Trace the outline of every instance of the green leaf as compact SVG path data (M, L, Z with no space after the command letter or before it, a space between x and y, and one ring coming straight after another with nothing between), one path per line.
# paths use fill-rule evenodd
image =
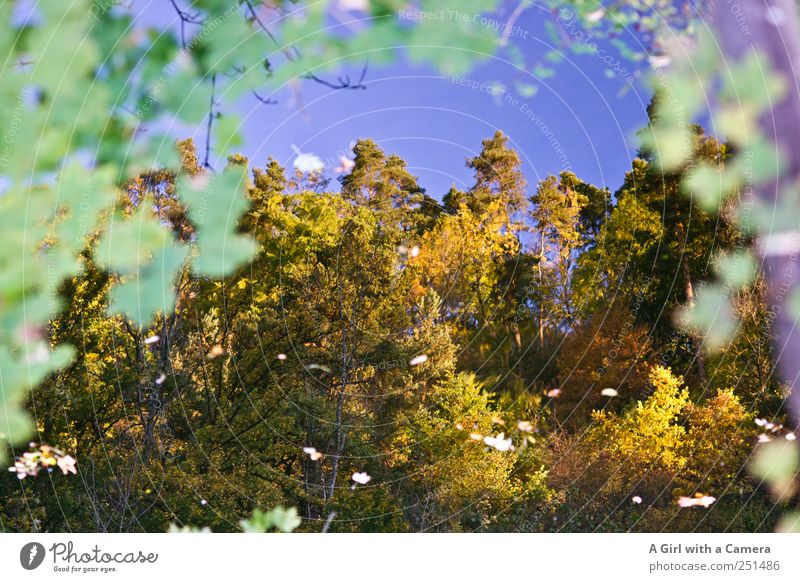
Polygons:
M712 350L724 347L733 337L737 324L737 320L731 309L729 297L724 288L718 284L711 284L699 290L694 306L685 307L678 312L677 318L679 325L691 331L698 332L704 336L704 347Z
M32 423L29 416L21 406L29 390L40 383L49 374L67 365L74 357L74 348L66 346L51 351L43 340L24 347L20 356L12 354L7 346L0 344L0 462L4 454L3 442L15 444L24 441L32 431Z
M778 525L776 531L779 533L800 533L800 511L793 511L783 516Z
M264 512L259 509L255 509L250 519L241 521L240 524L245 532L250 533L265 533L273 529L277 530L284 533L290 533L300 526L302 522L295 507L285 508L278 506L268 511Z
M125 314L142 328L149 324L157 313L168 314L174 310L176 299L175 280L189 253L189 248L169 241L161 249L154 252L152 261L140 268L136 277L123 278L123 282L112 287L110 294L110 310L115 313Z
M775 144L763 139L759 139L752 142L745 147L742 156L749 159L747 165L751 172L751 178L753 182L757 184L778 179L783 171L783 155L776 149Z
M262 31L251 26L238 12L234 11L230 14L224 14L207 23L198 35L199 43L204 49L202 56L202 61L205 65L205 70L209 72L228 72L236 66L248 69L256 66L271 53L271 48L266 37ZM317 32L325 29L318 27Z
M796 317L800 317L800 288L795 288L797 289L792 290L789 296L788 300L788 304L792 314Z
M532 71L533 75L541 79L545 79L552 78L555 74L555 70L551 68L542 66L535 66Z
M751 253L747 251L738 251L718 256L716 262L716 269L725 284L733 288L740 288L750 284L754 280L757 268L757 264Z
M741 145L747 143L748 138L752 138L753 134L757 131L757 112L754 108L741 104L727 104L722 106L714 113L714 121L719 132L732 142Z
M750 470L754 476L763 480L769 484L771 490L779 499L783 499L792 494L794 490L793 482L800 466L800 449L797 442L782 439L759 445L756 451L754 460L750 465Z
M684 74L676 75L671 75L667 81L668 85L667 98L674 101L679 104L687 116L691 117L701 110L707 98L706 92L707 88L705 84L706 79L698 77L694 71L685 71Z
M134 216L127 220L113 221L97 244L96 259L99 265L121 275L121 281L111 289L109 310L113 313L125 314L141 327L146 326L157 312L169 313L175 306L175 279L188 254L188 248L175 242L171 234L142 204Z
M256 243L252 237L238 233L238 222L248 205L244 190L246 179L245 169L238 167L230 167L221 174L216 176L203 175L195 178L183 176L178 183L178 192L188 208L188 213L197 230L195 245L197 251L192 266L194 272L200 275L215 277L228 276L252 257L256 250Z
M670 126L663 123L656 123L650 128L643 131L639 134L642 147L654 153L656 157L656 163L660 169L667 171L677 170L691 158L692 152L692 136L687 126L681 124Z
M81 82L94 68L99 62L100 52L88 33L91 22L89 3L85 0L76 0L68 3L47 3L47 8L41 8L45 22L33 30L29 43L31 60L35 63L31 79L52 97L62 98L75 93L80 93L84 87ZM72 50L64 50L65 46L70 46Z
M538 87L534 85L520 82L516 82L515 87L517 91L522 97L529 98L535 96L538 91Z
M197 123L207 116L210 108L211 90L209 78L204 78L191 68L185 68L172 77L164 80L158 85L159 91L153 90L160 102L168 109L177 114L180 119L190 123Z
M762 111L768 108L785 95L787 88L786 80L777 74L773 73L767 58L757 53L749 52L742 60L730 66L730 73L726 76L720 93L722 98L729 102L744 103L752 106L758 111Z
M214 143L217 152L228 152L233 148L240 146L243 142L239 129L241 126L241 120L238 115L226 114L217 118L214 123Z
M171 523L168 530L168 533L212 533L210 528L206 526L207 527L189 526L190 525L179 526L175 523Z
M109 207L114 203L117 193L115 182L115 169L107 165L90 171L75 162L65 168L60 177L56 191L56 203L52 209L64 209L53 217L57 225L55 232L60 243L65 245L69 251L76 254L84 246L87 236L93 233L99 224L99 211Z
M476 61L484 59L495 52L501 37L489 28L476 24L471 20L456 19L452 21L426 20L414 26L408 40L409 54L413 62L430 63L446 75L462 74L468 71Z
M784 186L775 201L763 201L755 198L749 206L740 205L737 209L736 214L737 222L744 232L751 234L765 235L787 231L795 231L798 227L798 221L797 216L800 211L800 193L795 186Z
M708 212L717 212L723 201L737 190L744 179L737 165L720 168L707 163L702 163L691 169L682 185L683 189L696 200L702 208Z

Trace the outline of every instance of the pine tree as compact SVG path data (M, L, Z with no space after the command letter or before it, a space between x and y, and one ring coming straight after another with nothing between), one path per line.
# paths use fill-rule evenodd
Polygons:
M535 193L530 199L532 205L530 213L533 224L534 242L537 263L539 338L540 346L544 347L545 329L551 323L556 325L571 324L574 311L572 301L570 279L576 251L580 247L581 234L580 223L582 211L588 203L587 197L574 188L578 182L572 173L564 173L558 178L551 176L540 182Z
M439 213L439 204L425 194L425 190L418 185L417 178L408 171L405 161L396 155L386 156L382 149L371 139L363 139L357 141L353 149L354 156L354 165L351 171L340 178L342 196L354 204L368 208L379 216L385 228L403 234L419 234L431 225L431 220Z
M475 183L469 190L466 201L471 210L478 215L500 213L504 226L511 229L514 225L514 215L525 207L526 182L521 167L521 163L518 153L508 146L508 137L498 130L491 139L483 140L481 153L467 161L467 167L473 170Z

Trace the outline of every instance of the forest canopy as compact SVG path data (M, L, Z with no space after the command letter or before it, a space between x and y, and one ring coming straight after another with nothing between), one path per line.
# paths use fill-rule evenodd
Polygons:
M347 0L170 0L170 23L137 21L129 6L112 1L33 2L0 2L0 132L0 213L5 240L0 252L0 459L8 468L0 482L0 530L16 532L317 531L328 532L421 531L769 531L798 529L798 494L800 394L791 385L800 374L800 289L798 209L800 94L791 90L800 48L796 7L790 0L772 0L766 17L751 3L728 10L725 3L551 0L509 8L496 0ZM369 71L396 63L445 76L463 91L462 74L498 59L515 72L505 81L478 82L480 92L533 98L571 55L592 55L608 80L631 74L604 50L611 47L626 63L652 72L625 85L646 90L636 151L619 175L599 183L569 170L526 175L519 147L494 125L462 150L471 152L457 171L433 159L431 173L468 172L469 180L434 188L376 131L358 132L336 168L292 144L293 157L247 158L243 98L268 109L282 97L304 112L303 86L344 94L366 91ZM535 4L542 50L521 49L519 19Z
M697 338L675 326L670 307L683 304L708 280L711 251L733 251L743 234L701 209L679 191L680 173L666 181L643 150L616 193L587 183L569 171L526 185L519 156L498 131L465 163L475 176L471 187L431 196L402 160L366 137L354 143L350 167L334 181L326 175L285 169L272 158L262 166L233 154L225 171L213 177L201 166L192 140L180 142L181 171L147 173L127 183L115 214L166 223L173 241L192 240L197 225L173 187L183 181L245 179L247 205L236 236L257 250L251 263L221 280L181 273L174 305L143 329L107 310L115 299L113 278L98 266L104 252L82 252L82 272L59 290L67 307L51 324L52 344L76 346L76 361L48 378L28 399L28 409L58 411L37 416L39 439L79 458L78 478L3 480L0 490L0 520L10 531L164 531L177 524L235 532L255 508L296 507L306 531L466 531L771 530L777 518L767 492L742 468L759 433L755 420L780 418L784 388L773 373L771 335L758 281L736 297L743 330L728 349L710 356L699 350ZM695 128L695 159L724 159L726 147ZM715 498L705 513L681 509L677 499Z

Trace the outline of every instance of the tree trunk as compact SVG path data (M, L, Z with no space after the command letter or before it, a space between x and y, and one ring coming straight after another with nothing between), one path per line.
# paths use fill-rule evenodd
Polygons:
M543 263L545 258L544 247L544 230L542 229L540 241L540 247L538 267L539 283L539 302L538 309L539 313L538 322L539 328L538 332L539 338L540 348L544 349L544 309L543 300L544 296L543 283Z
M695 297L691 275L691 272L686 254L684 253L681 259L682 267L685 280L685 290L687 307L693 307L695 303ZM701 381L705 387L707 380L702 344L694 333L692 338L695 350L695 359Z

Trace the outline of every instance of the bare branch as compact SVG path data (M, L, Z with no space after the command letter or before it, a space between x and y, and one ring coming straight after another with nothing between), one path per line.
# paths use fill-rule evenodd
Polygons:
M349 76L339 77L337 82L331 82L321 78L309 72L302 77L314 81L335 90L346 89L367 89L363 84L367 70L367 63L365 63L358 81L359 82L353 83ZM245 0L245 4L253 19L259 26L280 49L289 61L295 61L301 57L299 51L293 47L294 53L288 47L282 46L258 15L250 0Z
M338 77L338 83L332 83L317 76L310 72L303 76L303 78L312 80L325 86L335 90L349 89L358 90L362 90L366 89L364 82L368 68L368 63L365 63L362 69L361 73L357 82L352 82L349 76Z
M185 30L186 24L203 24L204 20L200 19L200 12L190 13L187 11L180 8L175 0L170 0L170 1L180 20L180 31L182 48L186 48Z
M269 105L273 105L278 103L278 101L277 100L265 98L259 95L255 90L251 90L252 95L260 102L263 104Z

